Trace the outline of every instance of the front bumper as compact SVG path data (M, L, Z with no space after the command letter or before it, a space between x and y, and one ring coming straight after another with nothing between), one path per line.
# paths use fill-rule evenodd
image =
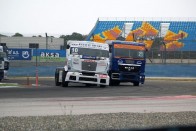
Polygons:
M65 81L72 82L83 83L88 84L92 84L105 85L109 85L109 76L107 75L100 74L96 74L92 76L84 75L82 73L76 72L67 72L66 76Z
M139 83L143 84L145 80L145 75L141 74L131 73L127 73L121 72L119 73L113 73L111 74L111 78L114 80L118 80L122 82L141 82Z

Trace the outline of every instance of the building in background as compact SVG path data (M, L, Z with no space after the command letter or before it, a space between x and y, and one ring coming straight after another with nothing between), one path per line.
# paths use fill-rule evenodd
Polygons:
M49 38L47 40L46 37L4 37L0 36L0 41L1 45L5 45L9 48L29 48L34 44L38 44L38 48L41 49L54 49L59 50L64 48L64 39L62 38L47 37Z

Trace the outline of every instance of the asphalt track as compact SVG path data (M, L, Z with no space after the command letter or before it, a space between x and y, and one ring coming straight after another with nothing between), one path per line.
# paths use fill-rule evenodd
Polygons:
M164 80L158 79L147 79L144 85L141 85L138 87L133 86L132 83L123 83L119 86L115 86L103 88L95 86L92 86L88 87L84 84L72 83L69 84L69 87L64 88L60 86L58 87L54 85L54 79L52 78L39 78L39 87L33 86L31 86L35 84L35 78L29 78L29 82L27 78L9 78L11 79L1 82L4 83L18 83L20 87L12 88L0 88L0 98L39 98L72 97L104 97L125 96L159 96L166 96L187 95L196 95L196 81L195 79L191 80L190 79L186 80L186 79L181 80L177 79L171 80L173 79L162 79Z
M8 80L2 82L5 83L18 83L20 87L6 88L0 88L0 117L13 116L39 116L58 115L73 114L77 115L84 114L107 113L132 112L146 113L159 112L173 112L192 111L196 111L196 79L175 79L171 78L163 79L162 78L158 79L147 79L144 85L141 85L138 87L133 86L131 83L123 83L119 86L116 86L103 88L95 86L88 87L82 84L70 83L68 88L59 87L54 86L54 78L39 78L39 86L33 86L35 83L35 78L11 78Z

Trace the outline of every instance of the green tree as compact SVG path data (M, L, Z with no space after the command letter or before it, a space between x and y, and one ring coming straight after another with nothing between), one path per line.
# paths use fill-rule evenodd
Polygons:
M66 44L68 40L81 40L81 41L86 39L87 35L83 35L79 33L75 32L74 32L70 35L61 35L60 38L63 38L65 43Z
M85 40L86 39L88 35L83 35L83 40Z
M63 38L64 40L64 45L66 48L67 41L70 40L77 40L81 41L86 39L87 35L83 35L79 33L75 32L74 32L70 35L62 35L58 38Z
M6 37L8 36L4 35L0 34L0 37Z
M23 35L17 32L18 33L16 33L11 37L23 37Z

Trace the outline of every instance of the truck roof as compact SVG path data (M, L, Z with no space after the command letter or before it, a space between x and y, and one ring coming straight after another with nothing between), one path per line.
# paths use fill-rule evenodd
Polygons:
M108 44L104 43L101 43L89 41L75 41L69 40L67 43L67 45L71 45L72 47L76 47L91 48L98 49L109 50L109 48Z
M89 44L87 43L92 44L101 44L105 45L107 43L102 43L90 41L79 41L69 40L67 43L68 45L72 43L79 43L84 44L82 43L87 44L85 43Z

